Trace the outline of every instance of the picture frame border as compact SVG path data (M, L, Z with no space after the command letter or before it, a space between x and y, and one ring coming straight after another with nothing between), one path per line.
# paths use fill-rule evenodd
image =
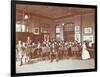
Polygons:
M72 73L87 72L91 72L95 71L96 73L97 69L97 5L89 5L75 4L69 4L65 3L67 4L61 3L54 3L50 2L52 3L48 2L50 3L46 2L42 2L28 1L23 1L11 0L11 76L22 76L37 75L44 75L57 74ZM34 5L32 4L37 5L46 5L55 6L59 6L63 7L64 6L75 7L90 8L94 8L95 10L95 68L93 69L81 69L75 70L77 69L73 70L69 70L55 71L51 71L47 72L49 71L43 72L37 72L23 73L16 73L16 56L15 58L16 54L15 52L14 52L16 48L16 40L15 42L16 38L16 26L15 28L16 22L16 4L23 4Z

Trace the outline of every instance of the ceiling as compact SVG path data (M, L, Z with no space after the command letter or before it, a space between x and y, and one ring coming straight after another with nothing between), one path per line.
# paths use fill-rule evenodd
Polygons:
M33 15L35 15L43 17L50 19L56 19L70 16L75 15L86 13L89 13L94 12L94 9L90 8L83 8L69 7L63 7L53 6L49 6L35 5L31 5L17 4L16 7L16 14L27 14L35 16Z

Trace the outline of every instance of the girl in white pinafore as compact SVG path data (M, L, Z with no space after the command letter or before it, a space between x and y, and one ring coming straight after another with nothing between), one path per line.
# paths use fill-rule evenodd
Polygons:
M87 49L85 42L84 42L82 46L82 60L89 59L90 57L90 55Z

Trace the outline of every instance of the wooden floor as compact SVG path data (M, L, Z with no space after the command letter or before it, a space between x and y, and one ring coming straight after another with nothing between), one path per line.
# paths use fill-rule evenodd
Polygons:
M78 69L90 69L95 67L94 63L95 65L94 61L95 63L94 59L84 60L70 59L64 59L62 60L61 60L57 62L56 61L50 62L50 60L39 61L35 61L34 59L33 63L29 64L24 64L26 65L20 66L19 67L18 62L16 62L16 72L18 73L33 72L49 71L54 71L59 70L57 71L62 70L71 70L75 69L73 70Z

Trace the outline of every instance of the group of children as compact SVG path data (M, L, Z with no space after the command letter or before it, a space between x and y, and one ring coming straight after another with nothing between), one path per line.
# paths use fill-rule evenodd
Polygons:
M90 55L87 49L86 43L85 42L81 43L79 43L76 41L69 41L71 42L65 41L67 42L62 41L58 41L54 40L50 41L45 41L36 43L31 41L30 37L27 37L27 38L26 42L18 41L18 44L16 46L16 61L18 60L20 61L20 65L24 64L25 63L30 63L33 55L35 51L37 54L35 54L39 56L39 58L49 59L52 63L55 58L56 60L57 61L62 58L66 58L74 56L81 57L81 59L89 59L90 57Z

